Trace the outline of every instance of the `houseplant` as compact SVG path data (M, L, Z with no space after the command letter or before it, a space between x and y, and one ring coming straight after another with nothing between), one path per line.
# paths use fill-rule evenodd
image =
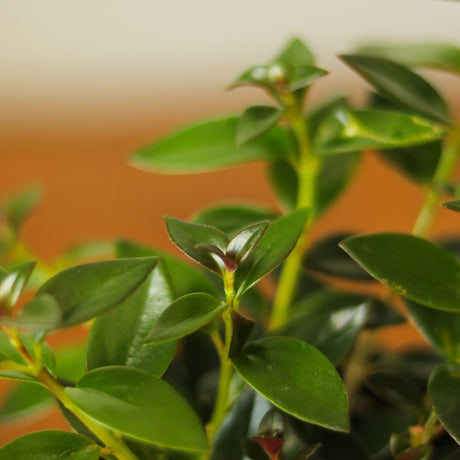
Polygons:
M307 90L328 72L314 65L313 53L298 39L293 39L271 62L248 69L230 87L248 85L263 89L276 104L250 107L241 114L198 123L140 150L131 157L132 164L143 169L179 173L205 171L254 160L266 160L273 189L280 202L280 213L245 205L225 205L204 210L187 222L169 216L164 220L171 239L195 264L124 239L113 243L116 259L75 265L82 252L66 254L53 267L31 261L18 236L22 221L37 199L30 191L3 205L0 253L5 267L0 273L0 376L18 381L18 391L27 397L9 399L9 412L20 412L48 399L55 399L76 433L49 431L28 434L0 448L0 459L113 459L124 460L165 458L260 459L397 459L460 458L459 346L460 264L454 254L458 247L453 240L444 248L426 240L436 209L446 194L452 198L443 205L454 211L460 210L457 187L450 181L460 149L460 124L451 120L444 98L414 68L427 66L460 74L460 48L445 45L369 46L340 58L370 84L374 91L365 107L356 109L343 97L310 109ZM351 181L362 150L375 150L425 190L426 198L411 234L331 235L317 242L309 240L311 228ZM396 356L377 347L372 338L373 331L409 319L433 347ZM92 321L85 354L86 368L79 372L47 345L46 339L53 331ZM378 296L336 287L334 278L368 283L375 278L388 288ZM21 303L21 293L35 292Z

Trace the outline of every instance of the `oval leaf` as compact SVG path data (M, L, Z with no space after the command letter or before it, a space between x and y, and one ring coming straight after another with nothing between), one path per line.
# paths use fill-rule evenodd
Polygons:
M37 295L48 294L53 297L61 308L62 320L58 326L66 327L81 323L101 314L114 307L123 301L136 290L148 276L157 264L158 259L154 257L147 258L138 258L115 260L91 263L73 267L61 272L46 282L39 290Z
M235 143L236 129L238 119L237 115L225 118L205 121L172 134L150 146L141 149L132 156L131 161L132 165L138 168L166 173L194 173L203 172L247 162L271 159L290 156L295 148L289 134L283 129L278 127L271 130L250 144L237 148Z
M0 449L0 457L4 460L37 460L38 458L58 460L98 460L101 453L101 448L91 440L78 434L61 431L53 431L41 431L25 435L7 444Z
M229 243L226 250L226 255L233 259L238 264L242 262L253 250L266 230L270 222L261 222L250 226L240 231Z
M430 378L428 384L428 394L436 414L449 434L460 444L460 420L458 416L460 409L460 366L452 363L442 363L435 369Z
M14 306L25 287L35 267L36 263L35 261L28 261L18 266L0 278L0 310L11 310Z
M243 350L241 354L233 358L233 362L238 372L245 381L276 406L294 416L308 422L341 431L347 431L349 427L347 412L347 396L342 381L330 361L316 349L299 340L285 337L267 337L252 343Z
M410 299L435 309L451 311L460 311L460 262L445 250L423 239L410 235L394 233L384 233L348 238L341 243L341 247L375 278L393 290Z
M437 91L425 80L417 74L404 66L385 58L380 57L350 54L339 56L342 60L356 71L372 85L385 97L394 103L439 122L449 124L450 118L446 104Z
M180 338L200 328L217 316L227 307L227 305L209 294L201 293L192 293L178 299L168 306L159 317L148 334L145 340L146 343L155 343L168 341Z
M207 440L200 421L183 397L176 392L171 386L149 374L136 369L118 366L110 366L91 371L78 381L77 388L66 388L66 392L71 401L83 412L95 420L111 429L131 438L153 444L162 447L190 451L201 451L207 449Z
M448 209L458 212L460 212L460 200L450 200L452 201L447 201L440 204Z

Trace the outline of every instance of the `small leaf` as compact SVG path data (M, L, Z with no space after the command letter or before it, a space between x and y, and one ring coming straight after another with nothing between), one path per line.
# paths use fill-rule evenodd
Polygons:
M16 303L24 289L35 267L36 263L35 261L29 261L21 264L9 272L3 275L0 279L0 311L3 310L8 311L12 309Z
M166 448L189 451L202 451L207 449L207 440L200 421L183 397L165 382L137 369L119 366L110 366L91 371L78 381L77 388L66 388L66 392L71 401L83 412L103 425L128 437L134 439Z
M187 255L205 267L221 275L221 269L216 259L207 252L197 246L204 244L214 246L224 253L229 242L228 238L223 232L216 228L201 224L187 222L167 216L165 220L169 235L173 243L182 251Z
M460 49L458 46L446 43L393 43L391 44L368 44L360 47L358 52L362 54L389 58L410 67L424 67L442 70L460 74Z
M41 200L42 192L40 188L32 187L21 192L15 196L0 204L0 215L4 216L15 232L19 230L25 220L37 206Z
M295 146L288 132L280 127L275 127L264 135L250 143L238 148L235 144L236 129L238 116L224 118L202 122L172 134L136 152L131 158L131 164L141 169L166 173L196 173L209 171L251 161L270 160L277 158L287 158L295 152Z
M272 222L249 257L245 259L236 272L235 281L235 287L238 298L259 280L279 265L285 259L295 246L299 237L302 233L308 217L308 210L303 208L292 212Z
M338 233L336 234L328 235L312 245L309 250L304 259L303 266L308 269L328 275L336 276L341 278L368 281L374 279L365 271L350 257L339 247L339 243L344 239L352 235L349 233Z
M288 413L305 421L341 431L347 431L349 427L347 412L347 397L342 381L331 363L318 350L299 340L283 337L267 337L251 343L244 349L240 355L233 357L233 362L238 372L245 381L276 406Z
M341 55L341 59L356 71L372 85L385 97L394 103L439 122L449 124L450 118L447 107L444 101L437 91L425 80L414 72L402 65L382 57L359 55Z
M453 211L460 212L460 200L450 200L452 201L448 201L441 203L442 205L443 206Z
M59 327L67 327L84 322L101 314L121 303L138 288L156 266L158 259L153 257L116 260L97 262L72 267L59 273L44 284L39 290L37 295L48 294L53 297L61 308L62 320Z
M227 247L226 251L226 255L230 257L239 265L254 249L268 227L269 222L261 222L245 228L232 238Z
M236 131L236 143L237 147L240 147L265 133L275 126L282 117L284 112L276 107L268 106L252 106L245 110L238 120Z
M11 442L0 448L0 457L4 460L34 460L41 459L64 460L98 460L101 454L101 448L91 440L78 434L61 431L40 431L25 435Z
M174 301L164 310L155 323L145 339L145 343L155 343L164 342L180 338L197 330L219 315L227 306L227 305L209 294L199 293L193 293L184 296Z
M458 416L460 409L460 395L459 391L460 383L460 366L452 363L442 363L433 372L428 383L428 394L434 410L439 419L449 434L454 438L456 442L460 444L460 420Z
M288 43L278 55L274 58L273 62L277 62L282 64L288 67L295 67L309 65L313 65L314 61L314 57L310 49L298 38L294 36Z
M309 65L304 65L296 67L292 69L288 69L288 90L292 92L304 89L308 86L315 80L319 78L328 74L328 72L324 69Z
M375 278L393 290L410 299L435 309L450 311L460 311L460 262L449 253L441 248L423 239L410 235L394 233L382 233L348 238L341 243L341 247Z

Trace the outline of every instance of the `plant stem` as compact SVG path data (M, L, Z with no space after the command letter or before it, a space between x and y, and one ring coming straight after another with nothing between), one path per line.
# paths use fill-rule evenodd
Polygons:
M289 317L289 311L298 283L303 256L308 246L308 234L315 217L315 182L320 165L320 159L311 151L307 124L303 115L301 106L294 101L285 113L291 125L298 144L299 156L296 166L298 177L298 189L296 209L306 207L310 209L310 214L304 230L295 247L283 266L274 301L273 308L269 323L269 329L277 329L286 323Z
M441 189L449 180L452 173L456 165L460 150L460 122L452 130L451 134L445 141L444 147L431 183L427 190L424 202L412 230L413 235L422 237L426 235L431 227L438 207L441 200Z

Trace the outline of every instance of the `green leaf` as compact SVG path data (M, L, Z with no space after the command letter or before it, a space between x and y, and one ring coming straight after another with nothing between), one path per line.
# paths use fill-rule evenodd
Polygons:
M21 264L5 274L0 279L0 311L3 310L8 311L12 309L16 303L24 289L35 267L36 263L35 261L29 261Z
M410 235L394 233L377 234L360 236L349 238L341 243L341 247L375 278L393 290L410 299L435 309L450 311L460 311L460 262L445 250L423 239Z
M183 296L171 303L162 313L154 324L152 328L145 338L145 343L155 343L164 342L180 338L197 330L219 315L227 306L225 303L208 294L202 293L194 293Z
M405 318L394 306L389 303L376 298L369 298L369 314L365 326L368 329L372 329L394 325L400 324L406 322Z
M11 442L0 448L0 457L4 460L36 460L40 459L59 460L98 460L101 454L101 448L91 440L78 434L61 431L40 431L25 435Z
M236 143L237 147L240 147L265 133L277 124L283 115L284 111L272 106L252 106L245 110L239 118L237 123L236 132Z
M447 201L440 204L448 209L458 212L460 212L460 200L450 200L452 201Z
M272 61L282 64L287 67L295 67L309 65L314 65L314 57L310 49L298 38L294 36L287 44L277 56Z
M448 433L454 438L456 442L460 444L460 420L458 416L460 409L460 395L459 391L460 383L460 366L453 363L442 363L433 372L428 383L428 394L434 410L436 414Z
M154 256L159 257L166 268L167 273L169 273L170 282L175 299L189 293L196 292L206 292L213 295L217 295L217 290L203 271L196 267L164 252L127 240L118 240L116 243L116 253L119 258L144 257ZM173 278L170 274L174 274Z
M278 200L284 209L291 210L295 209L298 191L298 177L296 171L290 162L282 160L276 160L268 164L268 174L272 188L277 196Z
M273 221L268 228L249 257L246 258L236 271L235 280L235 287L238 298L265 275L266 275L284 261L296 244L298 239L302 233L308 217L308 209L299 209Z
M372 85L381 94L396 104L434 120L442 123L449 124L450 118L447 107L444 101L437 91L425 80L417 74L404 66L385 58L380 57L350 54L340 56L342 60L356 71Z
M224 253L229 242L228 238L223 232L216 228L201 224L187 222L174 218L166 216L165 219L167 230L172 241L177 247L187 255L205 267L215 272L219 275L221 274L221 269L219 264L214 257L202 248L196 247L200 245L209 245L217 248Z
M58 327L67 327L84 322L101 314L121 303L138 288L149 275L157 264L158 259L154 257L116 260L97 262L72 267L59 273L44 284L39 290L37 295L48 294L53 297L61 308L62 320Z
M159 319L174 298L169 281L169 276L164 267L164 262L160 261L158 265L138 289L115 309L96 319L89 334L86 359L88 370L111 365L124 365L148 372L157 377L161 377L173 358L177 346L177 342L145 347L144 342L151 328Z
M87 241L73 245L66 249L59 257L58 262L64 266L68 266L83 261L96 261L97 259L112 258L114 253L114 243L111 241L106 241L103 240L99 241Z
M304 89L308 86L315 80L319 78L328 74L328 72L324 69L309 65L302 65L288 70L288 90L292 92L298 91Z
M412 114L387 110L372 109L350 110L343 109L334 113L331 117L322 122L312 142L314 151L321 155L327 155L371 149L387 149L399 147L408 147L434 141L444 136L445 131L437 125L428 120Z
M337 364L350 348L365 325L370 311L370 301L365 296L325 290L321 290L313 294L293 307L294 315L291 320L282 330L282 334L302 340L315 347L325 355L332 363Z
M347 412L347 397L342 381L331 363L319 351L302 341L286 337L268 337L253 342L243 350L241 354L233 358L233 362L240 376L250 385L276 406L288 413L302 420L340 431L347 431L349 427Z
M119 366L110 366L91 371L78 382L77 388L66 388L66 392L71 401L83 412L101 424L130 438L167 448L190 451L204 451L207 447L207 440L200 421L183 397L164 381L160 380L149 374L136 369Z
M251 161L270 160L277 158L287 158L296 151L289 133L280 127L276 127L254 141L239 148L236 147L235 140L238 116L224 118L202 122L172 134L158 141L152 145L139 150L131 158L132 165L141 169L166 173L197 173L213 170Z
M457 312L451 312L435 310L416 303L411 301L406 301L406 309L410 319L428 342L440 355L449 360L454 361L460 364L460 314Z
M226 250L226 255L234 260L238 264L242 262L254 249L254 248L258 243L265 232L269 225L269 222L259 222L261 223L254 224L242 230L230 240Z
M403 64L410 67L426 67L460 74L460 48L456 45L445 43L395 43L391 44L369 44L362 46L358 49L359 53L367 55L385 57Z
M15 232L19 230L25 220L41 201L42 193L41 189L37 187L31 187L12 197L0 205L0 215L4 216Z
M374 279L365 271L339 247L339 243L344 239L352 235L349 233L336 233L322 238L311 246L304 259L303 263L303 267L323 274L335 276L346 279L361 280L367 281Z

